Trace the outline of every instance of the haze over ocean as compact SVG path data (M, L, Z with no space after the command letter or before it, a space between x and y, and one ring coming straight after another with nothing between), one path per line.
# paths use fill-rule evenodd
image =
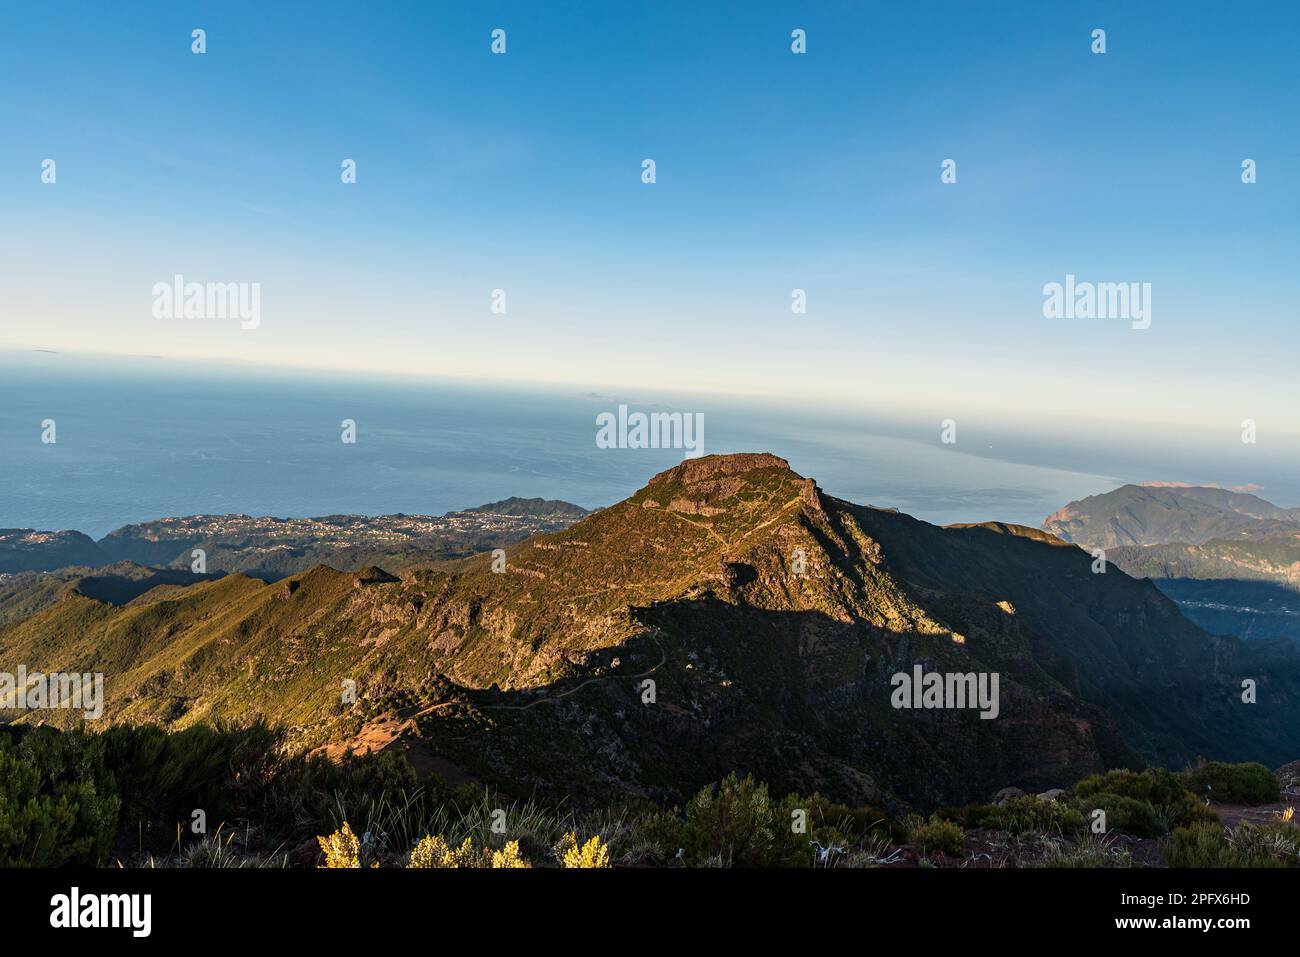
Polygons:
M284 517L330 514L440 513L514 496L564 499L588 507L606 506L634 492L653 474L681 460L681 450L598 450L595 417L623 402L641 410L688 408L705 413L704 452L774 451L835 496L892 508L938 523L997 520L1034 525L1069 500L1107 490L1124 481L1167 480L1262 482L1264 495L1291 506L1300 496L1281 476L1219 474L1210 454L1081 446L1071 431L1067 453L1027 433L963 424L957 447L941 445L938 420L871 416L871 410L828 410L714 396L682 400L647 394L610 395L573 387L500 385L455 380L379 379L311 373L284 375L254 368L220 368L154 359L111 360L39 353L0 356L0 527L72 528L98 537L126 523L179 515L233 512ZM58 443L41 444L40 423L48 417L57 421ZM340 423L347 417L358 422L357 444L340 442ZM1087 471L1082 462L1101 464L1107 471Z

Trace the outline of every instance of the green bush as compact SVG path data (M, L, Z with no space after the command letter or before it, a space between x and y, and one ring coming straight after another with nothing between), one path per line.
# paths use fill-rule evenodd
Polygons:
M1206 822L1189 827L1175 829L1168 840L1160 846L1167 865L1174 868L1204 868L1245 867L1245 856L1228 842L1221 827Z
M132 837L146 848L161 849L177 844L178 834L197 840L203 836L191 833L192 812L202 809L211 827L240 815L240 789L233 786L233 769L251 760L266 762L273 758L276 740L272 732L260 725L241 730L194 727L171 733L160 727L117 725L100 733L109 766L114 769L121 788L123 826L131 829Z
M170 733L157 726L113 726L102 733L108 761L122 783L122 823L134 841L151 850L172 849L177 843L201 840L190 828L194 810L204 810L210 832L223 822L254 820L270 840L300 842L303 836L332 832L337 826L340 805L362 821L382 806L407 802L407 795L417 794L415 812L452 801L456 797L435 779L421 783L411 766L398 753L346 754L338 763L319 755L285 755L279 733L259 723L243 729L196 727Z
M1096 796L1105 794L1131 799L1151 806L1154 813L1156 834L1162 834L1178 827L1187 827L1197 822L1217 823L1217 815L1189 790L1183 777L1166 769L1152 768L1140 772L1117 770L1085 778L1074 785L1067 793L1073 804L1087 816L1093 808L1103 806L1096 801ZM1145 820L1145 812L1135 812L1130 807L1127 817L1131 824L1134 812ZM1108 824L1118 827L1110 818L1108 810Z
M900 844L907 842L910 832L907 826L881 809L867 805L854 807L829 800L817 794L802 798L794 797L787 799L783 807L788 822L791 810L798 807L807 813L808 836L825 845L831 842L841 843L845 841L857 842L869 837L887 837Z
M1177 774L1162 768L1152 768L1139 772L1128 770L1114 770L1082 779L1069 789L1069 795L1076 797L1087 797L1094 794L1114 794L1155 805L1175 803L1188 790Z
M843 848L845 854L864 843L904 844L911 830L881 810L867 806L854 807L830 801L816 794L806 797L791 794L778 803L771 800L764 785L731 774L719 784L701 789L688 805L685 817L675 812L648 810L638 814L631 826L630 844L649 851L651 858L665 864L683 850L683 862L693 866L808 866L815 861L813 841L825 848ZM793 827L796 812L801 812L804 829L797 833Z
M733 771L717 785L703 787L687 804L683 842L688 862L741 867L777 866L808 866L812 861L807 834L794 834L791 827L790 811L801 803L799 798L791 797L779 807L770 799L766 785L755 781L751 775L740 779Z
M0 737L0 867L97 866L106 860L116 828L119 805L115 782L105 763L103 745L97 736L78 731L61 733L51 728L32 729L17 745L6 735Z
M448 789L438 777L420 781L413 768L398 752L345 754L337 763L319 755L279 757L264 764L251 766L245 776L236 776L231 786L240 789L239 814L264 821L271 832L292 837L307 831L326 833L341 824L340 807L360 822L378 816L381 809L402 805L410 818L429 818L440 808L458 803L469 805L482 800L481 788ZM247 782L243 787L234 782L240 780Z
M1300 842L1293 829L1279 824L1255 824L1244 822L1228 832L1220 826L1203 823L1175 830L1168 841L1162 844L1161 849L1168 866L1178 868L1276 868L1300 865Z
M961 827L950 821L932 817L929 823L919 824L911 830L910 842L921 851L928 853L939 851L955 856L961 853L965 834Z
M1280 796L1279 782L1273 773L1262 764L1254 763L1231 764L1211 761L1203 763L1186 773L1187 786L1195 793L1216 802L1255 805L1277 802Z
M1179 827L1188 827L1197 823L1217 824L1219 820L1217 813L1203 803L1189 791L1175 802L1156 806L1155 810L1162 827L1162 833L1171 831Z
M941 809L936 816L960 824L968 829L980 828L1018 834L1041 831L1066 834L1082 830L1086 824L1082 813L1063 802L1039 799L1031 795L1010 800L1001 805L975 804L956 809Z
M1107 832L1119 832L1142 838L1158 837L1166 832L1163 823L1152 804L1146 801L1111 793L1099 793L1080 799L1080 807L1090 818L1093 811L1100 809L1104 811Z
M299 844L305 837L334 830L340 805L356 810L363 821L370 812L397 803L423 814L466 797L433 779L420 783L410 765L398 754L345 755L337 764L321 756L284 755L279 735L262 725L241 729L195 727L170 734L161 727L118 725L97 733L40 727L17 734L0 734L0 866L77 864L87 866L104 863L119 829L132 850L177 851L204 838L191 830L194 810L203 810L209 835L224 823L253 822L269 846Z
M686 835L687 829L685 821L676 813L659 810L642 813L635 819L632 829L632 843L637 846L651 849L650 854L652 859L662 863L674 860L679 849L684 851L687 840Z

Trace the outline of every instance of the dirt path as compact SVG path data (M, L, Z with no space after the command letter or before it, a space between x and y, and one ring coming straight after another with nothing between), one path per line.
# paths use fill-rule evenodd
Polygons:
M415 731L417 720L424 715L463 703L453 701L432 705L409 715L390 714L365 725L352 738L323 746L316 750L337 763L348 749L360 754L383 751L398 745L422 778L430 773L438 774L451 784L480 783L468 772L437 754L424 741L409 733ZM569 696L592 684L612 680L633 680L654 674L666 661L666 652L659 640L659 628L654 628L651 636L661 653L660 661L646 671L633 675L608 675L590 678L567 690L521 705L481 705L486 710L524 711L542 704L552 703Z
M661 653L660 661L646 671L635 675L606 675L588 679L568 690L544 697L523 705L480 705L485 710L511 710L518 711L527 710L540 704L553 703L578 691L592 684L616 679L621 680L631 680L646 677L656 672L666 661L666 652L658 639L659 629L654 628L651 636ZM444 708L465 703L454 701L432 705L413 714L408 720L411 724L420 717Z
M632 680L646 677L656 672L666 662L666 653L658 640L658 629L655 629L652 637L661 653L660 661L645 672L633 675L610 675L595 677L587 680L566 691L530 702L524 705L515 706L505 705L484 705L484 709L507 710L526 710L541 704L553 703L559 699L575 693L585 687L592 684L615 679L626 680Z

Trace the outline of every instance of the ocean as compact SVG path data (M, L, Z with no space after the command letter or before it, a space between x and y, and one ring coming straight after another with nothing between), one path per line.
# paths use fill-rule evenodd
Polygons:
M209 367L160 359L94 360L44 353L10 353L0 356L0 527L78 530L97 538L126 523L187 514L239 513L288 517L333 514L443 513L512 496L558 498L591 508L616 503L683 458L681 450L596 447L597 416L626 402L631 409L703 413L704 452L773 451L830 493L856 502L892 507L935 523L999 520L1036 526L1063 503L1139 478L1171 477L1126 455L1046 450L1026 437L966 425L954 446L941 443L939 421L907 421L841 409L830 412L758 399L614 395L574 388L273 372L250 367ZM356 443L341 441L345 419L356 422ZM54 420L55 443L41 442L45 420Z

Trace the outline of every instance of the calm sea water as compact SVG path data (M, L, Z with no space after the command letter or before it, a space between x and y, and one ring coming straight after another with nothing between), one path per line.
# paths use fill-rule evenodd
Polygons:
M635 409L678 409L705 413L705 452L773 451L829 492L855 501L893 507L937 523L996 519L1034 525L1065 502L1152 474L1124 474L1148 465L1077 454L1074 458L1098 462L1095 472L1051 465L1052 454L1036 465L1034 443L967 430L956 447L940 444L938 424L885 424L790 409L778 405L707 398L659 405L640 395L608 396L561 388L495 387L409 380L398 383L334 376L279 375L236 370L205 370L156 359L107 364L33 352L0 356L0 527L74 528L96 537L124 524L166 516L234 512L285 517L343 513L441 513L517 495L565 499L591 508L612 503L640 488L651 475L680 461L682 453L665 450L606 450L595 447L595 416L626 401ZM342 419L356 420L359 440L352 446L339 441ZM41 443L41 422L56 420L57 444ZM1015 462L991 457L1003 448Z

